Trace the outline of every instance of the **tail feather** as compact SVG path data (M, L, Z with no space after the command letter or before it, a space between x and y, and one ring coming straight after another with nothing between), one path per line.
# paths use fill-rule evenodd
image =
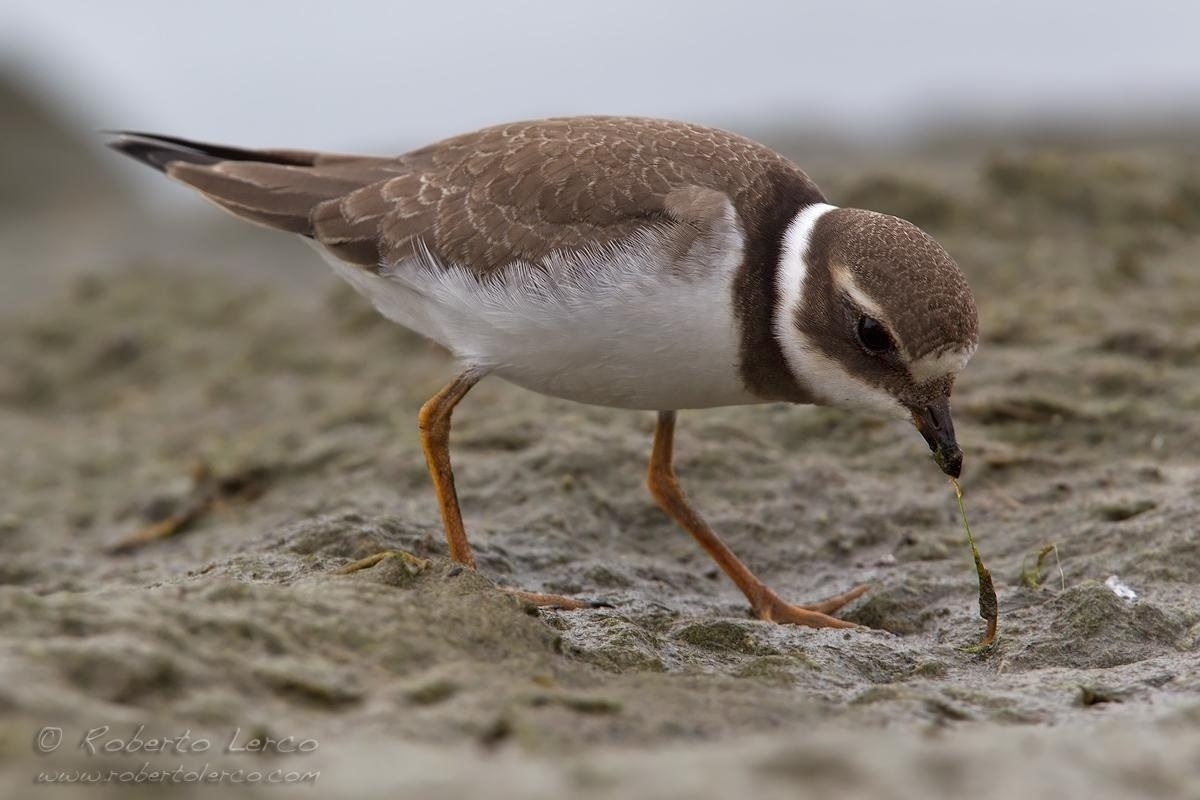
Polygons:
M249 161L298 166L315 166L322 158L322 154L308 151L290 150L254 150L201 142L178 137L129 131L109 132L117 137L108 143L109 147L163 172L168 165L177 161L201 164L210 164L222 161Z
M387 161L373 158L326 154L294 150L252 150L193 141L182 138L134 132L118 132L108 146L197 190L202 196L236 216L261 225L312 237L312 212L321 203L337 199L386 176Z

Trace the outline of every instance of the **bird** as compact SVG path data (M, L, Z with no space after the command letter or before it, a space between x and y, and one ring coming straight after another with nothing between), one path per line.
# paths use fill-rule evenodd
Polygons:
M680 486L673 464L675 424L680 410L773 403L824 405L913 422L944 473L957 478L963 464L950 410L951 388L978 346L978 316L971 289L955 261L927 232L883 212L834 206L801 168L777 152L739 134L697 124L639 117L586 116L551 118L491 126L389 158L281 149L247 149L148 133L114 132L108 146L187 186L237 218L306 238L338 274L385 317L443 346L460 364L455 377L419 408L418 429L452 561L476 568L456 494L449 445L452 413L474 385L489 375L542 394L595 405L657 413L645 483L656 504L696 541L743 593L754 615L763 620L819 628L854 627L835 613L867 591L865 584L808 605L789 603L762 582L707 523ZM573 610L593 605L575 598L507 588L533 605Z

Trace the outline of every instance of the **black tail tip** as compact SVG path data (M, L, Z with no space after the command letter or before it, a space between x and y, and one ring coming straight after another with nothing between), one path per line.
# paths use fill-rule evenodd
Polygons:
M165 172L170 164L180 161L197 164L210 164L219 162L223 159L171 140L167 137L159 137L154 135L122 131L104 132L112 138L105 144L112 149L151 167L161 172Z

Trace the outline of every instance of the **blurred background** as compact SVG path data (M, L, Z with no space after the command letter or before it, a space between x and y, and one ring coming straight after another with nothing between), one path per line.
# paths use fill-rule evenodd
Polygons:
M176 251L198 225L204 243L255 248L232 272L255 275L303 252L285 239L224 225L186 193L102 151L100 129L145 130L236 144L392 153L491 123L549 115L604 113L674 117L736 129L781 148L825 184L856 168L931 150L938 156L1037 141L1191 139L1200 98L1199 7L1171 2L1047 3L859 2L851 4L794 2L580 3L207 2L200 6L138 0L110 3L9 1L0 5L0 111L5 137L0 159L0 206L7 308L53 289L57 278L160 252L164 225ZM28 223L47 213L72 225L72 234ZM321 267L306 253L298 270L315 278ZM205 269L222 268L230 259L219 253ZM189 213L185 223L170 220L181 207ZM139 205L135 225L123 212ZM146 210L161 212L150 225Z
M0 0L0 796L26 796L33 769L67 762L36 756L29 743L42 725L144 724L155 736L204 729L318 737L325 794L369 798L365 784L441 779L459 791L413 790L418 797L634 797L633 784L689 785L657 796L744 797L743 770L796 796L861 785L855 796L967 797L1060 796L1064 768L1099 798L1200 796L1193 732L1200 717L1200 602L1200 46L1200 4L1176 2L633 2L357 2ZM744 599L648 499L641 484L652 416L570 404L484 380L455 417L455 472L482 577L450 571L413 419L453 370L445 354L374 314L300 240L234 220L103 145L105 129L143 130L237 145L396 153L480 126L522 118L587 113L669 116L735 129L781 150L813 175L833 203L894 213L925 227L961 265L978 299L983 345L955 386L955 425L968 460L962 481L972 524L1000 596L1001 650L976 657L959 649L978 640L977 589L950 491L912 427L814 407L718 408L684 415L678 469L717 531L783 598L809 600L870 582L846 618L878 630L863 635L776 628L747 619ZM488 581L611 601L615 607L530 618ZM434 564L416 578L397 560L349 577L328 572L383 550L405 550ZM136 538L148 529L179 534L159 543Z

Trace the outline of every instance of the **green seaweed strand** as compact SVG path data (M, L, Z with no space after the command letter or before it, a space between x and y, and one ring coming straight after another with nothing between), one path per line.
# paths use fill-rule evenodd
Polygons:
M987 623L987 628L983 637L978 645L965 649L972 652L981 652L991 647L995 642L998 624L998 601L991 574L983 562L972 535L965 509L961 487L956 479L951 478L951 483L955 491L957 501L979 580L979 614Z

